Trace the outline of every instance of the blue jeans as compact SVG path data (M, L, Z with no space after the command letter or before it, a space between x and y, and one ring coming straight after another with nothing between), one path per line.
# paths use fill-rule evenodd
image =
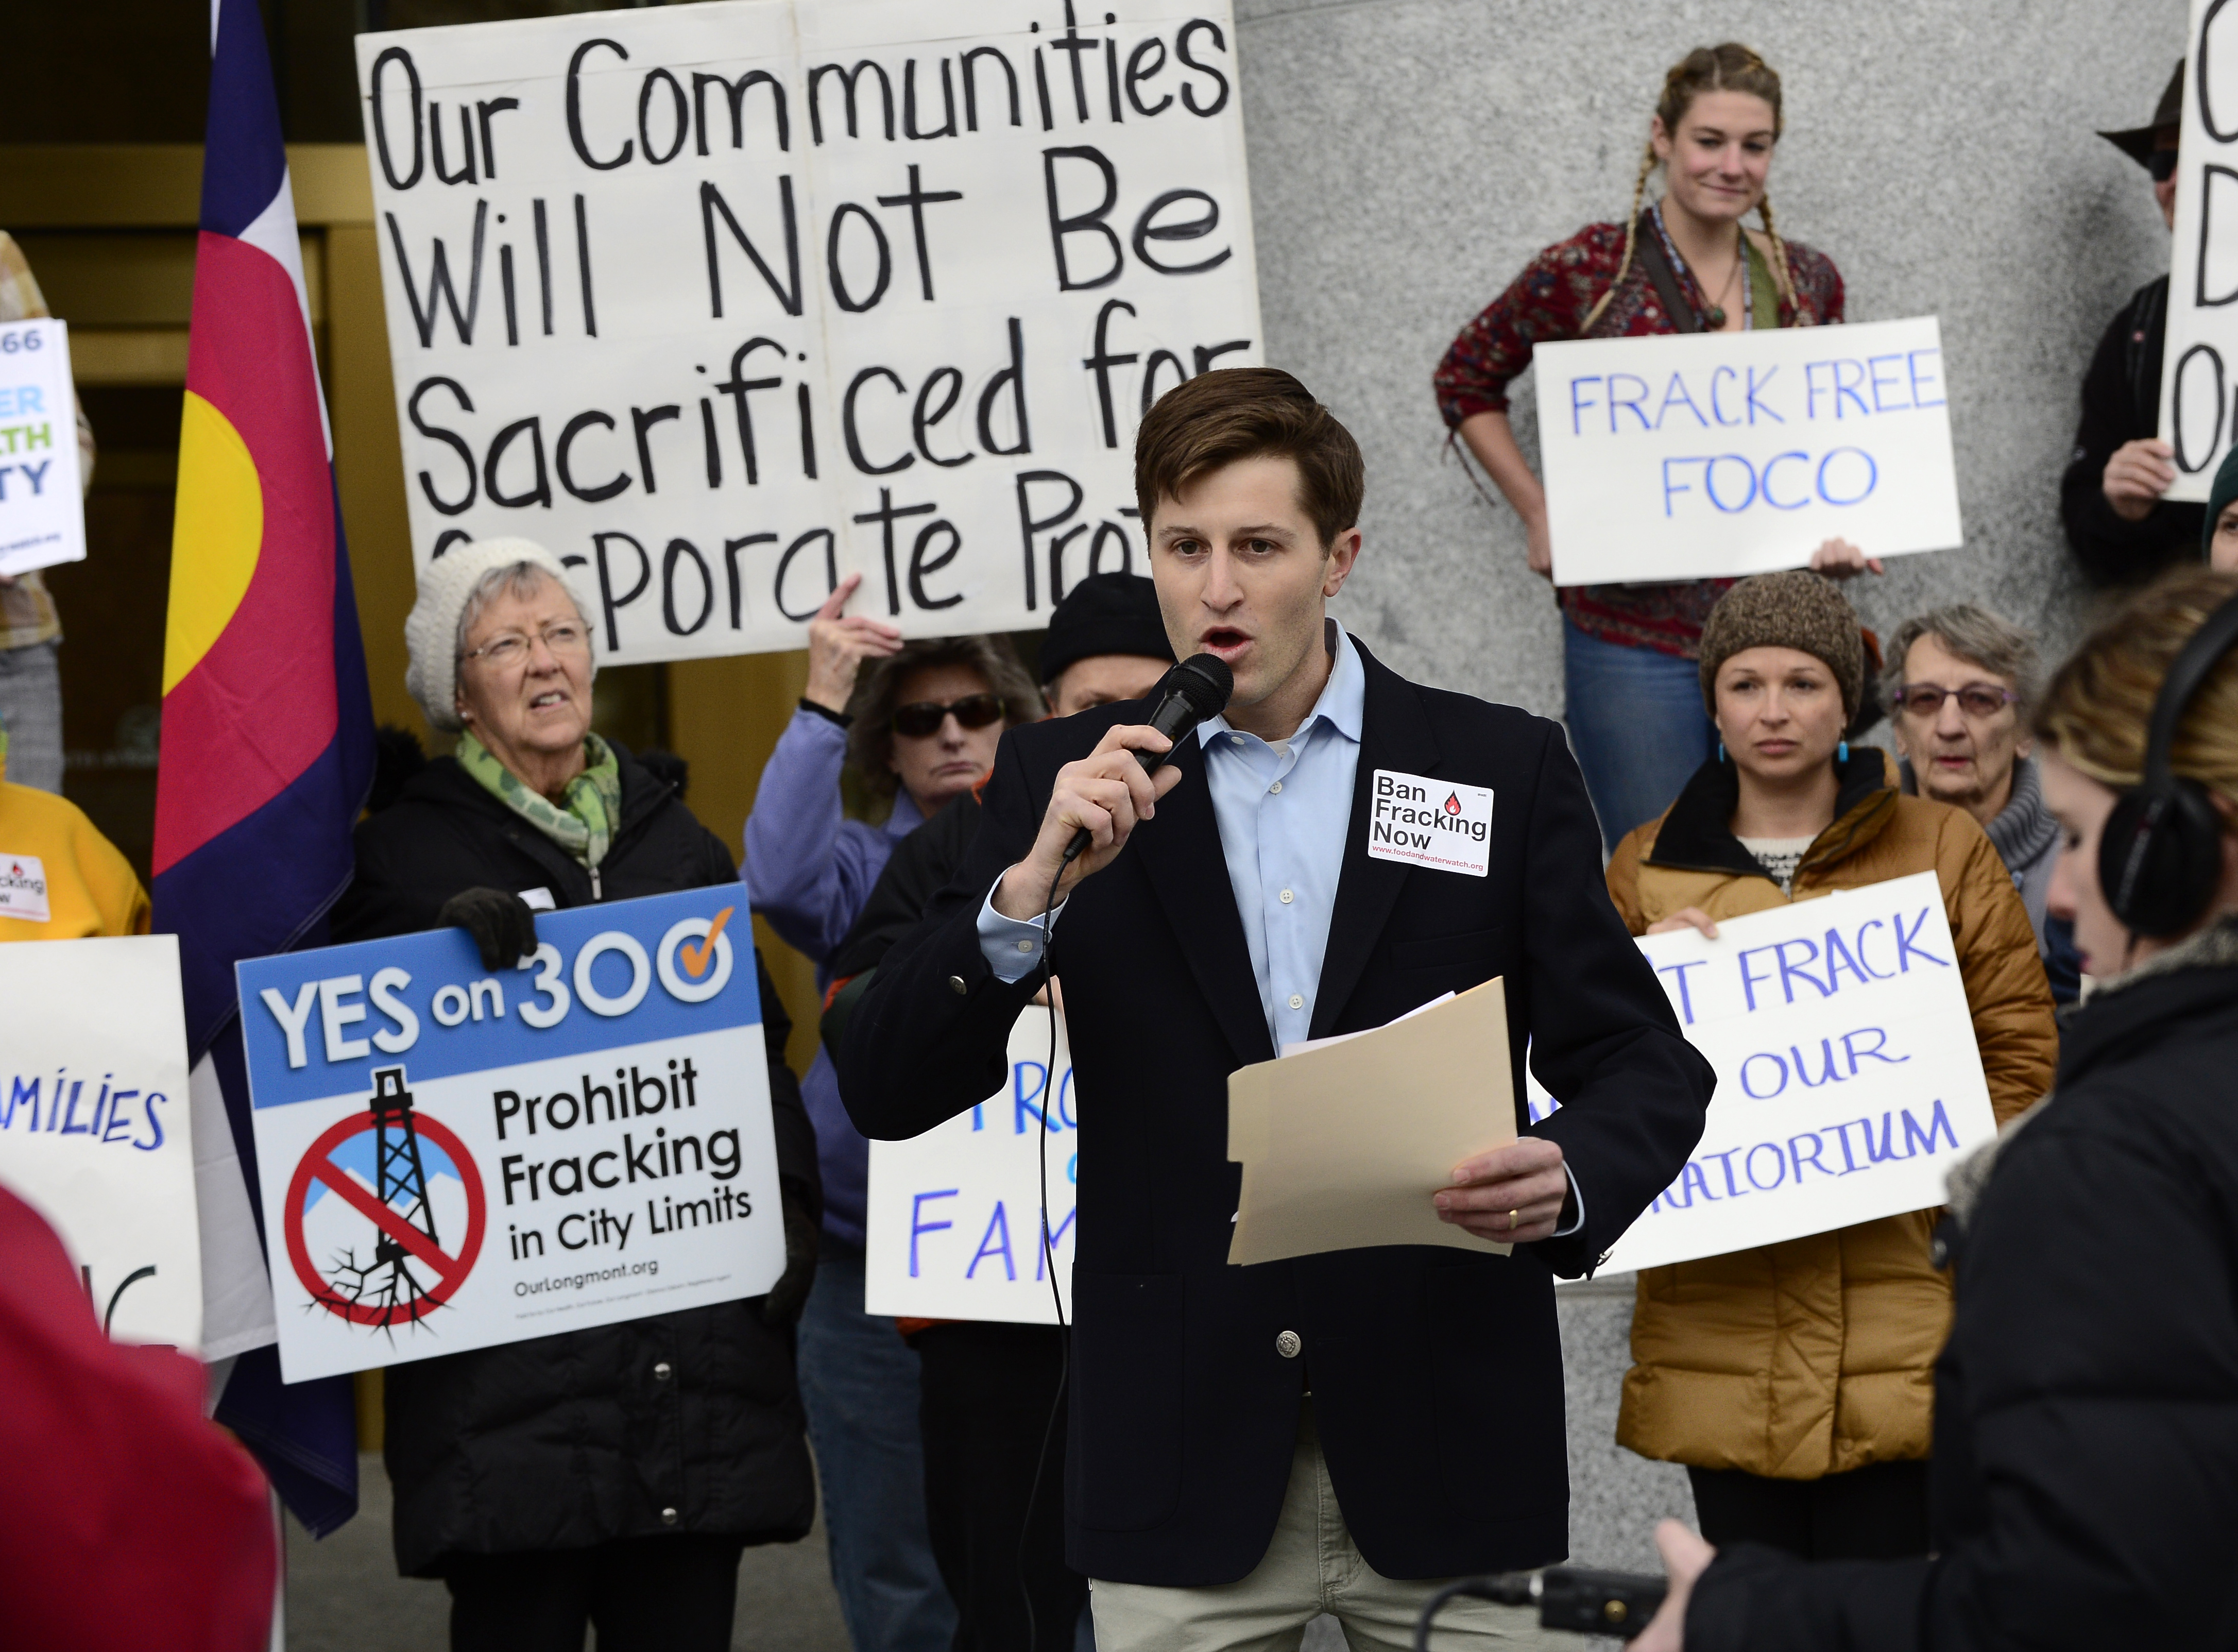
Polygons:
M865 1315L864 1259L841 1253L822 1259L798 1328L798 1377L821 1484L831 1576L854 1652L948 1652L957 1618L937 1569L928 1531L921 1443L918 1356L899 1337L892 1319Z
M1716 754L1718 735L1705 710L1697 661L1593 637L1564 620L1566 723L1572 746L1599 822L1606 848L1612 852L1626 833L1666 810L1697 770Z

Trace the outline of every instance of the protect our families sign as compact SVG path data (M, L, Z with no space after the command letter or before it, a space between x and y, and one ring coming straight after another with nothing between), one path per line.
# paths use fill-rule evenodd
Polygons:
M1156 394L1209 368L1256 362L1261 341L1234 28L1225 0L733 0L730 2L359 36L359 66L414 550L420 565L461 539L525 534L577 567L608 660L648 660L803 647L805 620L846 573L866 575L858 606L920 635L1034 627L1085 573L1144 567L1130 471L1135 426Z
M267 1238L286 1381L360 1370L762 1294L783 1271L784 1241L759 1000L743 886L731 885L537 916L539 950L520 969L487 972L464 931L447 929L246 962L238 970Z
M43 319L0 325L0 574L13 575L85 557L85 545L75 401L65 323Z
M2238 295L2238 16L2228 16L2221 0L2194 0L2191 3L2158 426L2159 435L2171 445L2177 475L2167 498L2204 503L2221 458L2238 438L2238 320L2231 308Z
M1641 939L1687 1038L1715 1066L1718 1081L1704 1136L1680 1175L1618 1242L1601 1265L1604 1271L1654 1267L1762 1245L1943 1204L1944 1177L1959 1156L1995 1135L1996 1125L1937 875L1924 872L1719 923L1714 942L1691 929ZM1534 1086L1533 1117L1553 1105Z
M203 1296L177 938L166 935L0 945L0 1004L6 1005L5 1037L0 1038L0 1183L33 1206L56 1230L75 1264L93 1310L112 1337L197 1350L202 1347Z
M1070 1058L1059 1015L1053 1087L1050 1083L1050 1031L1048 1008L1031 1005L1019 1017L1010 1037L1008 1083L983 1104L910 1141L871 1143L867 1202L865 1306L870 1312L897 1316L1055 1324L1056 1311L1041 1231L1043 1186L1058 1284L1069 1315L1079 1129Z
M1879 557L1955 547L1963 542L1938 322L1930 317L1847 326L1580 341L1540 345L1535 353L1539 420L1555 583L1567 585L1735 576L1805 565L1820 543L1838 536Z

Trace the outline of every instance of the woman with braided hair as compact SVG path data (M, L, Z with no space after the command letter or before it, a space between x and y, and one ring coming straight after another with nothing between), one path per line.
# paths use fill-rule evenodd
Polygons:
M1778 235L1765 186L1783 120L1779 77L1752 50L1731 42L1692 51L1669 71L1649 129L1627 222L1595 223L1544 251L1455 339L1434 378L1443 416L1525 521L1532 570L1553 577L1544 489L1518 447L1508 419L1506 386L1528 366L1536 344L1566 340L1834 323L1843 320L1844 282L1829 258ZM1731 579L1562 588L1568 731L1608 846L1665 808L1711 753L1716 740L1702 712L1695 663L1703 621ZM1836 578L1880 566L1845 541L1826 541L1810 566ZM1649 179L1662 168L1665 194L1645 205ZM1748 214L1759 216L1762 229L1744 227Z

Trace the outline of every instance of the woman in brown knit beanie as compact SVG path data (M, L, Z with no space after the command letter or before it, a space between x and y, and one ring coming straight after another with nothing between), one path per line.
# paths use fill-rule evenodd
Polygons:
M1988 837L1965 812L1897 791L1894 766L1878 747L1850 748L1843 738L1864 689L1864 660L1857 618L1837 588L1815 573L1760 575L1735 586L1709 614L1701 642L1701 688L1722 745L1663 815L1627 834L1607 868L1611 896L1635 936L1692 926L1713 937L1718 920L1923 871L1937 873L1993 1105L2001 1122L2035 1101L2049 1083L2057 1047L2049 993L2025 909ZM1688 1465L1702 1532L1714 1544L1754 1540L1815 1559L1887 1559L1925 1552L1932 1364L1950 1322L1950 1286L1930 1257L1930 1213L1917 1211L1718 1257L1641 1271L1618 1439L1635 1452Z

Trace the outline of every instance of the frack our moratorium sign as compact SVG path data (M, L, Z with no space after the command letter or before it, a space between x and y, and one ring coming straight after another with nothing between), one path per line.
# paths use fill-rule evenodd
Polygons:
M246 962L237 967L282 1373L290 1383L762 1294L783 1271L784 1245L759 998L742 886L736 884L537 916L539 950L521 969L487 972L463 930L446 929Z
M1233 30L1225 0L738 0L716 3L360 36L359 62L414 542L419 566L462 539L520 534L545 543L575 567L606 659L649 660L798 647L816 607L847 572L866 576L856 605L917 635L1039 627L1061 593L1089 571L1144 566L1130 477L1134 428L1156 394L1209 368L1259 360L1259 316Z
M1679 1176L1619 1240L1602 1264L1604 1271L1659 1266L1771 1244L1943 1204L1945 1176L1963 1153L1994 1136L1996 1125L1937 875L1923 872L1719 922L1716 941L1691 929L1645 938L1639 943L1661 979L1685 1035L1714 1065L1718 1081L1703 1136ZM1535 1120L1553 1105L1534 1083L1530 1105Z

